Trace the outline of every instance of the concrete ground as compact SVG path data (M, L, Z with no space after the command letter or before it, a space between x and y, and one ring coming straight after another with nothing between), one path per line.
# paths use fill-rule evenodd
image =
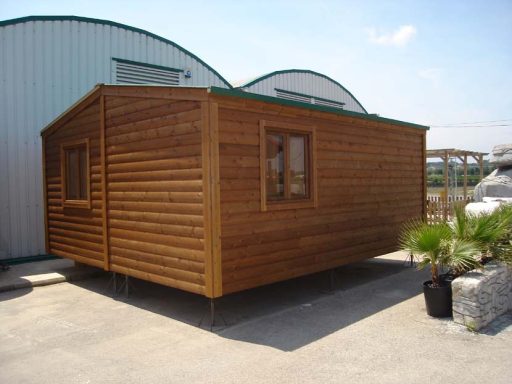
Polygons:
M405 254L396 253L337 269L334 292L326 292L328 275L319 274L227 296L218 300L214 330L209 332L208 302L205 298L137 280L132 280L130 296L112 295L112 281L109 275L47 286L0 292L0 383L330 383L510 383L512 375L509 367L512 348L512 313L502 316L481 333L473 333L447 319L437 320L426 315L420 287L427 274L404 265Z
M74 280L82 280L86 278L96 276L101 272L98 269L82 265L78 268L73 261L65 259L55 259L42 262L33 262L14 265L10 266L8 270L0 271L0 292L8 291L25 288L31 288L39 286L48 285Z

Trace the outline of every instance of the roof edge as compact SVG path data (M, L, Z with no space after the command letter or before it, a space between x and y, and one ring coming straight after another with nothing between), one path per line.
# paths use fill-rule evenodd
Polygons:
M341 88L350 95L366 114L369 114L366 110L353 94L351 92L338 82L330 77L321 73L315 71L302 69L288 69L286 70L280 70L269 73L261 76L255 79L251 80L246 83L240 85L236 88L242 88L251 86L268 78L276 75L290 73L306 73L311 74L322 77L331 82L335 84Z
M167 88L184 88L205 89L209 94L255 100L274 104L283 105L324 112L333 113L339 115L354 117L379 122L395 124L423 130L429 130L428 126L421 125L394 119L386 118L374 115L344 110L338 108L312 104L269 96L247 92L237 89L228 89L214 86L208 87L178 87L154 85L115 85L117 87L144 87ZM102 89L113 85L99 83L82 97L74 103L45 127L40 132L41 136L51 134L53 129L57 129L76 113L78 113L97 99L103 93Z
M213 68L197 56L174 42L163 37L143 29L108 20L71 15L67 16L63 15L45 16L38 16L34 15L32 16L28 16L12 19L0 21L0 27L23 23L34 21L72 21L85 22L111 26L121 28L146 35L168 44L169 44L193 58L210 70L213 73L230 89L234 88L230 83Z
M325 112L334 113L340 115L355 117L379 122L395 124L423 130L429 130L431 127L418 124L382 117L370 114L343 110L338 108L319 105L290 100L243 91L239 89L227 89L211 86L213 87L209 87L209 92L215 95L236 97L255 100L277 104L297 107Z
M85 108L93 102L99 97L101 93L101 89L104 84L100 83L97 84L88 92L60 114L48 124L40 131L40 135L44 136L52 133L54 129L57 129L76 113L78 113L84 108Z

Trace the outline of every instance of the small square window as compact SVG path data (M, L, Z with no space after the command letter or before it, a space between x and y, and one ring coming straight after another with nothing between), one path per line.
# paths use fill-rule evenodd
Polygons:
M262 210L275 209L290 209L316 206L316 197L314 193L314 178L315 174L314 159L314 127L298 127L288 124L274 122L260 121L260 150L261 206Z
M63 205L69 207L90 208L90 187L89 164L89 139L81 140L62 144L61 149L61 165L62 187L62 197Z

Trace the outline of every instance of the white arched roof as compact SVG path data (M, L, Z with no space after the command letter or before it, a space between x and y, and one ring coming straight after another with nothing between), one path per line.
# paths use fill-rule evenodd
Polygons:
M345 110L362 113L368 113L357 99L344 87L341 84L329 77L320 73L309 70L293 69L276 71L256 78L238 85L238 88L248 92L299 101L340 108Z

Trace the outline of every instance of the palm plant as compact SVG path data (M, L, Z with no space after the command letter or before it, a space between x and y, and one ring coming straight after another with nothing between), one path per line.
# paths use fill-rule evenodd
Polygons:
M443 267L449 267L457 270L466 269L472 269L481 265L475 256L479 251L478 244L469 239L457 238L453 236L452 228L447 223L438 223L430 225L424 222L418 221L413 221L406 225L400 236L400 242L401 248L420 258L418 266L421 269L429 265L431 270L432 287L436 288L441 286L439 279L439 270Z
M491 213L479 214L468 214L460 207L455 209L455 218L451 226L455 239L468 240L474 243L478 246L481 256L481 261L488 259L495 259L506 263L512 265L512 205L504 205Z

